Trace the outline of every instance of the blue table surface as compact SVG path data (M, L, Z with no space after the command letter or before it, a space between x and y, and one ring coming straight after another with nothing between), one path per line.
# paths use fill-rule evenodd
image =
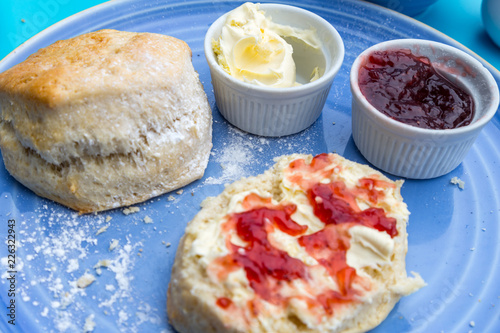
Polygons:
M18 46L37 33L55 23L73 14L106 1L100 0L72 1L68 0L1 0L0 5L0 59L2 59ZM500 71L500 48L491 40L483 26L481 15L481 0L438 0L424 12L414 17L418 21L422 22L458 41Z

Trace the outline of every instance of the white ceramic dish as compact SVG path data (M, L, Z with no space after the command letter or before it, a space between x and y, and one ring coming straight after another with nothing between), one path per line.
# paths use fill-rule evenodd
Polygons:
M344 46L341 37L332 25L318 15L303 9L287 5L273 4L263 4L259 7L277 23L306 29L312 27L316 30L319 38L322 42L322 51L324 58L318 60L324 62L324 72L320 78L312 82L299 86L287 88L272 88L259 86L238 80L231 76L220 67L212 48L212 41L220 36L222 28L226 19L227 13L216 20L207 31L204 42L205 55L210 69L216 102L219 110L226 120L235 126L247 132L263 136L271 136L276 137L290 135L304 130L316 121L322 111L333 81L341 66L344 56ZM307 60L307 55L299 52L294 52L294 59L296 63L298 77L308 75L312 72L313 64Z
M357 57L352 66L350 76L352 96L352 129L354 142L360 151L369 162L386 172L402 177L418 179L434 178L446 174L454 169L461 163L483 127L488 123L495 114L499 104L499 94L498 87L492 75L480 62L457 48L437 42L417 39L401 39L383 42L368 48ZM475 117L469 125L457 128L441 130L419 128L395 120L385 115L370 104L361 92L358 83L359 68L365 58L375 51L408 48L413 54L428 57L438 71L461 86L473 96L475 108Z

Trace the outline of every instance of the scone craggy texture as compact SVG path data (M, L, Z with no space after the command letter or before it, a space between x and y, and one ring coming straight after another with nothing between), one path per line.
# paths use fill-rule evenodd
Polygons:
M170 321L179 332L364 332L380 324L402 296L410 294L425 284L419 276L407 277L405 266L407 246L406 224L410 215L400 193L401 181L394 182L369 167L352 162L333 154L314 157L306 155L292 155L279 158L274 168L257 177L243 179L230 185L218 196L205 201L201 210L189 224L177 250L167 297L167 308ZM310 204L308 194L312 184L329 185L341 184L336 187L342 202L350 202L349 193L355 193L357 198L349 203L358 216L367 216L383 212L382 225L388 220L394 228L381 231L382 226L345 222L326 224L320 220ZM257 211L262 207L281 210L296 205L290 217L295 223L270 222L272 214L261 220L245 225L241 216L250 211ZM260 234L263 240L260 244L253 241L252 237ZM267 247L264 256L255 249L261 246ZM319 203L323 201L317 197L312 199ZM264 220L264 228L257 227Z
M57 42L40 50L18 65L0 74L0 106L1 110L0 143L6 168L19 181L36 193L82 212L97 211L136 203L180 187L202 177L207 164L211 147L212 123L211 110L202 86L191 62L191 51L186 43L175 38L158 34L125 32L113 30L102 30Z

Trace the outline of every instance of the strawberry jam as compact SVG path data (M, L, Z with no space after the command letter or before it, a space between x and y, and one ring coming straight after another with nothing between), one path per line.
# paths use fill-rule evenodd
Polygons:
M392 237L397 236L396 221L394 218L386 217L385 212L382 208L376 208L372 207L361 211L355 204L355 197L351 192L347 190L344 183L340 182L335 182L328 184L318 184L308 191L309 200L314 210L315 215L326 224L332 224L353 223L373 228L378 230L387 232Z
M240 238L248 243L247 247L241 248L232 244L233 250L233 261L245 269L247 277L252 287L262 298L274 303L279 302L273 289L274 281L289 281L295 279L302 279L306 277L306 265L301 261L291 257L285 251L278 249L272 245L268 238L268 234L272 226L278 227L281 231L295 236L304 232L308 228L299 225L292 220L289 213L295 210L285 207L275 209L261 208L246 212L235 214L231 217L236 224L236 231Z
M358 78L360 90L369 102L378 110L395 120L417 127L431 129L450 129L465 126L471 123L474 115L474 105L472 97L465 91L436 71L428 58L413 55L410 50L374 51L360 68Z

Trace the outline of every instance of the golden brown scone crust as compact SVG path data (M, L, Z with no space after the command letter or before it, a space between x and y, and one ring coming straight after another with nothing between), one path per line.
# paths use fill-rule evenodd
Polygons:
M159 34L101 30L57 42L36 52L23 62L0 74L0 145L6 168L15 178L36 193L82 212L98 211L136 203L180 187L202 177L207 164L211 145L212 125L211 110L199 78L192 65L190 48L184 41Z

